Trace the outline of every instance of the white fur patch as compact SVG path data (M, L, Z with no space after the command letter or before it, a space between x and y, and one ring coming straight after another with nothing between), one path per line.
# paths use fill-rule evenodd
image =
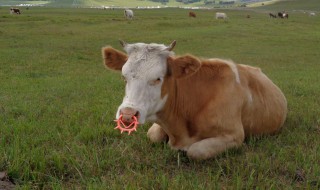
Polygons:
M219 59L211 59L209 60L216 61L220 61L226 64L230 67L233 72L235 76L236 82L239 83L240 83L240 79L238 70L236 64L232 61L225 60Z
M253 98L251 93L249 91L248 94L248 102L252 103L253 102Z

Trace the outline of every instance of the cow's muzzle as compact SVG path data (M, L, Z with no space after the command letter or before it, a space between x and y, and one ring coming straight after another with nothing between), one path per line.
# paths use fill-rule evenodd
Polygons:
M122 115L122 122L127 123L125 124L129 124L133 122L134 120L133 116L137 117L138 119L139 117L139 111L138 111L134 109L129 107L124 107L126 108L122 108L120 111L120 115Z

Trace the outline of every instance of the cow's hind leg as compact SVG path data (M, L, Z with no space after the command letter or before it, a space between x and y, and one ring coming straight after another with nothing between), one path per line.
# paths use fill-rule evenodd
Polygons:
M168 136L165 132L161 127L161 126L155 123L154 123L148 131L147 134L148 138L153 142L166 142L168 140Z
M198 160L211 158L213 157L220 153L221 153L230 148L237 147L241 146L244 140L244 134L243 129L236 134L232 134L221 136L210 138L205 139L197 142L193 144L188 148L187 153L188 157L192 158L193 159L200 159Z

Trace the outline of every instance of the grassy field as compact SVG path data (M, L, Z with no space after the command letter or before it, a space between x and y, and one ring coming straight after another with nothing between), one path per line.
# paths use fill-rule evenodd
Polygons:
M191 189L320 189L320 97L320 63L320 16L312 17L299 12L291 12L288 20L270 19L266 13L255 10L250 11L224 10L230 17L228 22L214 20L214 10L196 10L197 18L189 18L185 9L135 10L135 20L130 21L124 20L122 10L70 9L32 8L19 15L9 15L7 9L0 8L0 171L7 172L9 179L17 185L17 189ZM121 49L117 39L122 39L128 42L152 42L169 44L173 40L178 40L175 49L176 55L190 53L202 57L216 57L232 59L236 62L260 67L283 91L287 98L289 111L287 120L280 134L268 137L247 139L241 148L229 151L213 159L199 162L190 160L183 155L171 150L166 144L151 144L145 135L150 124L140 126L137 132L129 136L113 129L115 125L114 120L116 110L124 94L124 84L119 73L106 70L102 64L101 47L108 45ZM245 18L250 13L251 19Z

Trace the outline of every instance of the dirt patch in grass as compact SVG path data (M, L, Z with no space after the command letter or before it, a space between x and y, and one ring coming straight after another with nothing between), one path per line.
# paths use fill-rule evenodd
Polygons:
M0 172L0 190L11 190L15 189L15 185L11 182L6 172Z

